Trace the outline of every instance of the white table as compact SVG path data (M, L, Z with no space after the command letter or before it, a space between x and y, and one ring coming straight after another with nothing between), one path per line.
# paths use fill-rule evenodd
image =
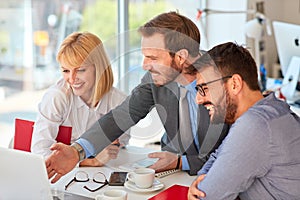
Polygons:
M188 175L188 173L180 171L162 178L157 179L164 184L164 188L161 190L152 192L144 193L140 193L131 191L122 186L108 186L108 185L101 189L95 192L90 192L83 188L84 184L92 188L97 188L100 184L90 182L80 183L77 182L70 185L68 189L68 192L90 197L90 198L94 198L98 194L104 193L102 192L113 188L116 189L120 189L124 190L128 192L128 200L142 200L147 199L155 195L165 189L175 184L186 185L184 186L189 186L196 177L197 176L192 176ZM137 147L130 146L126 149L121 149L117 159L109 162L106 166L102 167L77 167L69 173L63 177L56 183L50 187L55 187L64 191L64 187L68 182L74 178L74 174L79 170L86 171L89 175L91 179L96 172L100 171L106 175L107 179L109 179L110 173L113 171L121 171L118 166L127 162L131 162L145 158L146 158L147 154L153 150Z
M291 110L297 114L299 117L300 115L300 108L295 106L291 106Z

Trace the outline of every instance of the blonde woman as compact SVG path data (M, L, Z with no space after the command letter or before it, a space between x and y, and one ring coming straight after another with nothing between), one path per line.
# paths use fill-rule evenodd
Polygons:
M57 56L57 60L60 65L63 78L59 80L47 90L38 106L38 116L34 128L31 147L31 152L40 154L46 157L51 154L50 146L55 143L58 131L60 125L68 126L72 126L72 132L71 143L77 139L88 129L102 116L121 103L127 97L123 93L113 87L113 76L111 66L101 40L95 35L88 32L76 32L69 35L63 42ZM79 164L82 166L102 166L111 159L116 158L119 151L119 145L112 144L108 146L93 159L86 159ZM129 139L128 135L123 140ZM118 139L115 143L120 143Z

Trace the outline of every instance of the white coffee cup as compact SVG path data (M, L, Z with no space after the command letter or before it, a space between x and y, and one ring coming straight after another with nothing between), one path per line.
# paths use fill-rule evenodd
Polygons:
M60 188L52 188L51 191L52 196L53 200L64 200L64 191L59 189Z
M103 194L97 195L96 194L95 200L127 200L127 192L123 190L115 189L111 189L113 190L107 190L102 193Z
M148 188L152 186L154 181L155 175L155 170L150 168L138 168L133 171L128 173L127 177L129 181L134 182L137 187L140 188Z

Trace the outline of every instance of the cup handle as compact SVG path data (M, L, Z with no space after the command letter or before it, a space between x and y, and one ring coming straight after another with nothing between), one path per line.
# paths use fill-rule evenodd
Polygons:
M127 179L132 182L134 182L134 173L133 172L129 172L127 175Z

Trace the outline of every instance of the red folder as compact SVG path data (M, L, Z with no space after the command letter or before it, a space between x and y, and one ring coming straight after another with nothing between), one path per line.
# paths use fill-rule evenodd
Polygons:
M15 128L14 143L14 147L12 148L25 151L30 152L31 143L33 128L34 122L32 121L20 119L15 119ZM72 127L62 126L60 126L56 140L65 144L70 144L72 132Z
M175 185L172 186L161 192L154 196L150 198L148 199L150 200L173 200L178 199L183 200L187 200L188 191L189 187L175 184Z

